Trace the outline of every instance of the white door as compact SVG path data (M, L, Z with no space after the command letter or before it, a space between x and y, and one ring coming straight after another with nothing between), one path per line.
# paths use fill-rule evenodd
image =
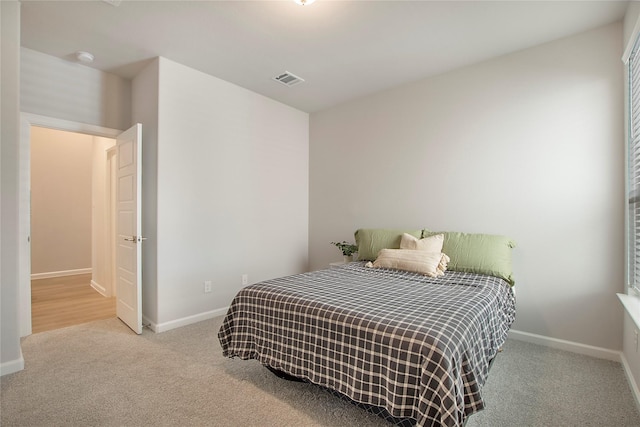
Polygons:
M117 156L116 205L116 282L117 316L137 334L142 334L142 291L141 247L144 239L141 234L141 174L142 124L137 124L117 137Z

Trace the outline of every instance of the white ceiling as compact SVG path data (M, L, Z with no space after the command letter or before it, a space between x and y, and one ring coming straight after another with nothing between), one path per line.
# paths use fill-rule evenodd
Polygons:
M357 1L317 0L313 5L299 6L291 0L263 1L146 1L124 0L116 7L104 1L37 1L23 0L21 16L22 46L73 61L75 51L90 51L96 57L92 67L130 78L151 58L161 56L225 80L307 112L318 111L361 96L608 24L623 19L628 1ZM305 79L304 83L289 88L271 79L286 70Z

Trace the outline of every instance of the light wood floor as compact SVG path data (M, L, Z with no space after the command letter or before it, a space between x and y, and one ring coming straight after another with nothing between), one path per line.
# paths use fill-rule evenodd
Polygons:
M91 274L76 275L54 278L31 280L32 306L32 333L36 333L65 327L88 322L116 317L116 297L107 298L101 295L90 286Z

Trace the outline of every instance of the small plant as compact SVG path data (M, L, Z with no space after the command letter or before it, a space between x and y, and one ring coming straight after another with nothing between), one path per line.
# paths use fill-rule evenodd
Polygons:
M339 248L344 256L351 256L358 251L358 246L344 241L342 242L331 242L331 244Z

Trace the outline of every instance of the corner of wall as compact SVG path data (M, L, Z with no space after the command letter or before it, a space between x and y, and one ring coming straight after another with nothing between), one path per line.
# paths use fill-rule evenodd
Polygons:
M142 123L142 156L143 170L142 213L143 233L148 239L143 246L143 299L142 304L144 323L153 324L158 321L158 299L157 266L158 235L157 230L158 132L159 62L157 57L143 68L132 80L131 95L131 113L132 123Z

